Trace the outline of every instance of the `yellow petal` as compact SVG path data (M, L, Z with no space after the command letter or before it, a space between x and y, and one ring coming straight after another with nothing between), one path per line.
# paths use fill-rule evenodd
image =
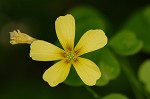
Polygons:
M90 85L88 86L92 86L96 84L96 80L98 80L100 78L101 74L101 73L97 65L91 61L87 59L79 57L75 60L74 59L73 65L79 76L85 84Z
M30 56L33 60L42 61L50 61L62 59L64 58L63 54L65 53L64 50L63 50L52 44L45 41L40 40L36 40L38 41L35 41L31 44L30 49Z
M69 50L69 51L73 49L74 47L75 30L75 20L73 16L69 14L65 15L67 16L61 16L56 19L55 26L57 36L62 46L66 51Z
M77 56L93 51L99 49L103 47L107 44L107 38L105 34L102 30L98 29L94 30L90 30L85 33L81 38L77 44L74 50L77 55Z
M69 73L71 65L71 63L65 60L62 60L52 66L44 72L43 77L43 79L47 82L48 82L49 85L53 87L57 86L58 84L63 82L65 80Z

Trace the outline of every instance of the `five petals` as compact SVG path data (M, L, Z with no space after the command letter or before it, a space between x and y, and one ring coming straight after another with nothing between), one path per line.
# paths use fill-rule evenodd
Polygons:
M52 44L45 41L39 40L34 41L31 45L30 56L33 60L42 61L46 61L61 60L52 66L44 72L43 77L44 80L49 83L49 85L53 87L64 81L68 75L70 70L71 64L72 63L79 76L85 84L91 86L96 84L96 80L97 80L101 77L101 73L97 65L93 62L88 59L82 58L77 56L79 56L89 52L94 51L103 47L107 44L107 38L105 34L102 30L98 29L94 30L90 30L85 33L81 38L77 44L75 48L74 48L75 28L75 20L73 16L69 14L65 15L67 16L61 16L56 19L55 26L57 36L64 50L63 50ZM69 62L68 62L64 56L65 52L67 52L68 51L74 51L76 56L76 57L73 61Z

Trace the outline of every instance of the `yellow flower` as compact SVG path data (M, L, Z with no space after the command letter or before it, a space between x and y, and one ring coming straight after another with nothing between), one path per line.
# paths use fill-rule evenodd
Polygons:
M103 47L107 44L107 38L102 30L98 29L94 30L90 30L85 33L81 38L75 47L74 48L75 30L75 20L73 16L69 14L65 15L67 16L61 16L56 19L55 26L57 36L64 50L63 50L52 44L42 40L37 40L32 43L31 44L30 56L33 60L42 61L49 61L60 60L60 61L53 65L45 71L43 75L43 79L51 86L53 87L64 81L68 75L70 70L71 65L72 63L77 73L82 80L85 84L91 86L96 84L96 80L100 79L101 73L97 65L88 59L78 57L86 53L99 49Z
M17 30L12 31L14 32L10 32L10 42L12 45L17 44L21 44L19 43L26 44L30 44L37 39L31 37L28 35L24 33L21 33L20 30L15 31Z

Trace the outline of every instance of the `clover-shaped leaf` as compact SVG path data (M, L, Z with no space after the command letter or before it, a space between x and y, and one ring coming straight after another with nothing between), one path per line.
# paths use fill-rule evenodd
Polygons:
M138 75L141 82L143 82L145 85L146 90L150 92L150 79L149 74L150 76L150 59L148 60L147 60L143 63L139 69Z
M122 31L121 31L115 35L112 39L110 39L109 45L113 48L115 52L121 55L128 56L126 55L131 55L135 54L141 50L142 46L142 41L138 39L135 33L131 31L124 30Z
M116 93L112 93L112 94L107 95L101 99L130 99L124 95Z
M103 86L107 84L108 84L109 81L115 79L120 73L120 66L118 61L114 55L109 49L105 48L101 50L100 49L100 54L99 54L100 56L98 66L99 66L102 73L102 75L100 79L98 80L96 85L99 86Z
M144 44L143 49L144 51L150 53L150 42L149 44L150 40L149 38L150 36L150 6L147 7L143 10L142 11L138 11L132 15L132 17L128 20L127 21L124 27L122 28L125 29L130 30L134 32L134 34L135 32L137 36L142 40Z

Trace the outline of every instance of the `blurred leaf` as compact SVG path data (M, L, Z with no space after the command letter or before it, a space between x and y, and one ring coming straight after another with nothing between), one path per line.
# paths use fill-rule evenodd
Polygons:
M108 28L109 28L108 23L102 14L97 10L91 7L87 6L79 6L77 7L76 7L70 10L69 13L70 13L75 17L76 27L76 32L75 36L76 34L75 42L77 43L81 36L87 31L91 29L101 29L105 31L107 27ZM108 33L107 35L109 35Z
M101 21L100 18L96 18L92 19L92 18L85 21L82 21L78 23L77 21L76 24L76 35L75 42L77 43L83 34L89 30L94 29L99 29L106 30L104 29L104 25Z
M70 13L75 17L76 21L79 21L79 23L82 19L84 21L85 19L85 21L92 18L96 18L99 17L100 14L98 10L94 9L93 7L87 6L78 6L76 7L71 9L69 12Z
M145 85L146 89L150 92L150 76L149 78L150 72L150 59L148 60L147 60L140 66L138 74L139 78Z
M149 93L150 91L150 84L146 84L146 89Z
M142 11L138 11L135 13L133 15L127 22L123 28L124 29L130 30L137 34L138 37L142 40L144 44L144 48L142 49L146 52L149 52L150 54L150 42L149 44L150 40L150 6L149 6Z
M110 80L110 79L106 71L104 70L106 69L100 68L102 74L100 79L98 81L97 79L96 85L99 86L104 86L108 84Z
M124 95L116 93L112 93L114 94L110 94L102 98L103 99L130 99L128 98Z
M135 54L141 50L142 48L142 41L138 39L134 33L134 32L129 31L125 30L122 31L117 34L110 40L109 45L113 48L115 52L121 55L122 55L126 56Z
M115 56L114 57L113 53L108 49L105 48L101 50L99 56L100 54L99 62L98 66L99 66L102 73L102 75L100 79L98 80L96 85L99 86L103 86L107 84L108 84L109 81L114 79L119 76L120 72L120 68L119 63Z
M72 86L79 86L84 85L84 84L80 78L79 77L73 66L72 66L69 74L67 78L64 82L66 84Z

